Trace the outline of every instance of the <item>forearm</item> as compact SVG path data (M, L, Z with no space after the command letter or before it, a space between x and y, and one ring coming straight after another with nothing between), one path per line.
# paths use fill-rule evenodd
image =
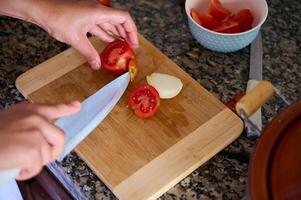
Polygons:
M45 12L48 5L48 0L0 0L0 15L4 15L28 21L36 24L40 26L45 29L46 28L44 25L44 21L47 17Z

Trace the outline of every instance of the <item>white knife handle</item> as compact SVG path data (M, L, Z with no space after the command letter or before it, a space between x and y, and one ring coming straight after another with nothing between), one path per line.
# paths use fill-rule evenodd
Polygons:
M19 168L13 168L15 169L4 170L0 171L0 187L2 186L9 181L16 178L18 174L19 174L21 169Z
M258 130L262 130L262 119L261 108L259 108L253 115L249 117L252 122L260 129ZM249 80L247 84L247 90L246 90L247 92L255 87L260 81L256 80Z

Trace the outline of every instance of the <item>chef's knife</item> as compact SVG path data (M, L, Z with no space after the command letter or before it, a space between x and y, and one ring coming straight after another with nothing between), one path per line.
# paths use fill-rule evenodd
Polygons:
M62 154L58 159L59 162L86 137L96 128L109 113L111 111L123 94L129 83L130 79L129 71L103 87L98 91L81 103L81 109L79 112L69 116L63 117L54 122L55 124L62 129L63 129L66 134L67 141L64 150ZM47 165L48 169L57 177L64 187L67 187L68 190L74 190L74 184L71 183L69 178L65 175L63 170L58 165L56 161ZM19 174L20 169L10 169L12 170L0 171L0 186L9 180L14 178ZM71 195L78 192L79 191L74 191ZM76 199L84 199L82 198L76 197ZM72 187L68 187L69 184Z
M261 33L259 32L255 40L252 42L251 47L250 57L249 80L247 84L247 92L251 89L255 87L262 79L262 42ZM262 125L261 109L259 108L250 118L250 119L261 131Z

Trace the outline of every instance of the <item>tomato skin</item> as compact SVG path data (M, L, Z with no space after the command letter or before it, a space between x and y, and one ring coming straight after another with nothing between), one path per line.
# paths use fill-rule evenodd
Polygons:
M155 88L151 86L146 84L142 84L136 88L132 91L129 97L128 103L129 107L133 110L136 115L141 118L147 118L152 116L158 111L160 104L160 99L159 94Z
M129 71L129 65L131 60L135 60L135 54L127 42L119 40L115 40L107 45L104 49L101 54L101 63L104 69L110 72L111 74L116 75L120 75L128 71ZM136 67L136 62L132 62L134 63L131 63L131 68ZM135 78L131 76L132 80L133 79Z
M191 15L195 22L204 27L211 30L216 27L220 25L220 22L212 17L211 15L207 14L200 13L200 12L193 8L191 10Z
M243 9L239 11L233 16L233 20L238 22L240 27L240 31L243 32L251 29L252 27L253 19L253 15L249 9Z
M232 13L229 10L222 6L222 5L219 0L210 0L209 11L210 15L219 20L223 20L225 18Z
M206 28L211 30L219 26L220 26L221 22L215 19L215 18L208 14L201 14L198 16L200 21L201 21L202 26Z
M106 6L110 6L111 0L98 0L100 3Z

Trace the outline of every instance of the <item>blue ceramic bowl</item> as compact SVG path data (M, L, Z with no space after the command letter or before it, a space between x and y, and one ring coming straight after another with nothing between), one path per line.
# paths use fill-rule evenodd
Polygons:
M237 51L245 47L251 43L255 38L259 31L261 26L267 18L268 12L268 8L267 4L265 0L220 0L223 5L227 8L234 13L241 9L246 8L250 9L254 16L253 28L247 31L239 33L232 34L215 32L205 28L195 22L191 16L190 13L191 8L196 8L196 7L204 13L208 12L208 8L209 0L186 0L185 7L186 13L188 17L188 22L190 30L194 38L203 46L211 50L219 52L232 52Z

